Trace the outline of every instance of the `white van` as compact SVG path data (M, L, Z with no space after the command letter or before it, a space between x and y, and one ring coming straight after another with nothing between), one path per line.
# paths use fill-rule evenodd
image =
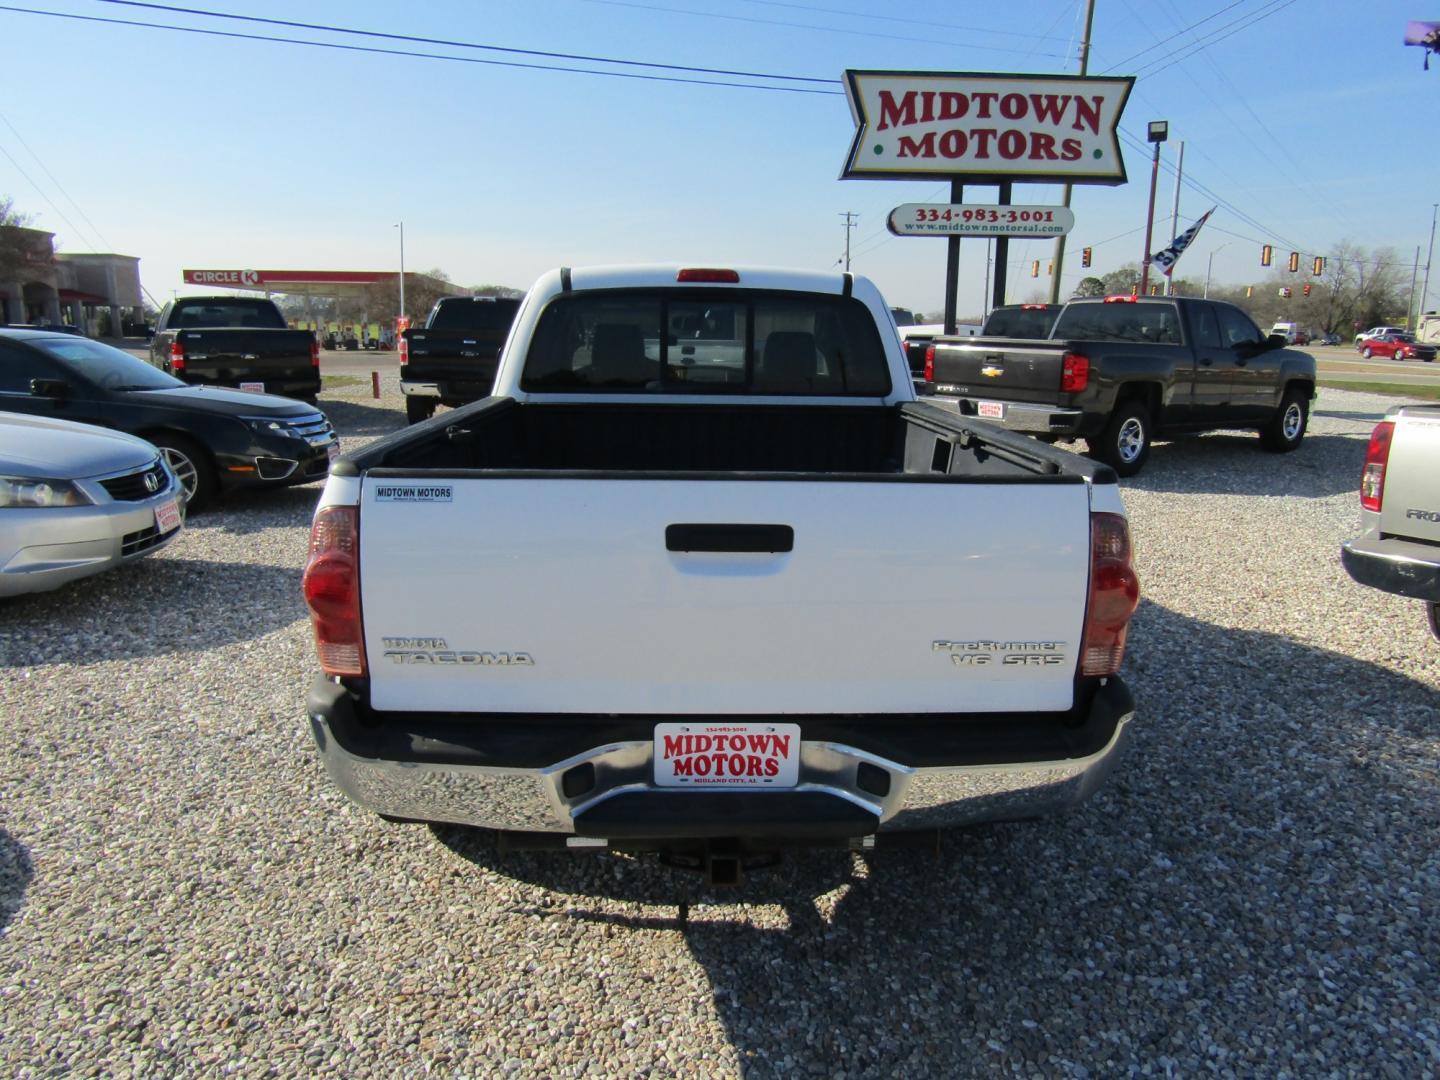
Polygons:
M1277 322L1269 329L1269 334L1274 335L1280 335L1284 337L1287 344L1292 345L1296 344L1296 337L1298 329L1298 324L1293 322Z

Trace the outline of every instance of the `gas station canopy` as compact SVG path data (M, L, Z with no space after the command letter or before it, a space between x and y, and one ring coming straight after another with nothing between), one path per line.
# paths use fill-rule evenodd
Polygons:
M332 298L362 298L368 288L378 283L397 279L397 271L281 270L185 269L181 272L186 285L207 286L271 293L318 296ZM406 274L407 280L418 275Z

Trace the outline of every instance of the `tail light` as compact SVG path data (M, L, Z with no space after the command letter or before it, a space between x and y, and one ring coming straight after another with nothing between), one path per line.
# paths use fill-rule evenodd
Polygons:
M186 356L183 344L176 339L169 345L169 358L171 370L175 372L183 372L186 368Z
M1137 302L1137 296L1133 293L1129 295L1112 295L1104 298L1103 303L1133 303Z
M1088 384L1088 379L1090 363L1087 357L1082 354L1066 352L1063 357L1062 364L1062 377L1061 388L1062 392L1079 392L1085 390Z
M1393 437L1394 425L1393 421L1381 421L1373 430L1368 446L1362 473L1360 489L1361 504L1363 509L1378 512L1382 509L1384 490L1384 476Z
M368 672L363 642L358 571L358 510L355 506L324 507L317 513L312 527L309 557L304 571L302 589L311 614L319 660L326 674L334 676L363 676Z
M935 345L931 344L926 347L924 355L924 377L927 382L934 382Z
M312 338L310 346L311 363L314 368L318 369L320 365L320 347L318 339Z
M1117 672L1123 659L1129 621L1138 607L1139 581L1132 563L1128 527L1124 516L1107 513L1091 513L1091 568L1080 669L1081 676L1107 676Z
M408 364L409 358L409 343L407 338L402 334L398 342L398 350L399 362L402 367Z

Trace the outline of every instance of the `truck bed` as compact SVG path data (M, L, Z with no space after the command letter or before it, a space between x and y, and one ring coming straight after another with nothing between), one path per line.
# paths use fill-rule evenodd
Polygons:
M538 404L498 398L480 402L419 427L396 433L335 464L336 475L354 475L363 469L378 477L411 471L602 472L854 475L918 479L942 477L1077 483L1114 481L1109 469L989 424L920 402L889 407L643 404Z

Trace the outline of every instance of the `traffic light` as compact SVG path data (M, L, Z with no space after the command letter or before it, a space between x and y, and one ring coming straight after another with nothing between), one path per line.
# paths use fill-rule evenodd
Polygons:
M1089 268L1092 264L1092 247L1084 247L1082 251L1081 263L1083 268Z
M1158 284L1150 285L1150 295L1160 295L1162 292L1163 286Z
M1317 277L1323 276L1325 259L1322 257L1318 256L1314 258L1313 267L1313 274Z
M1246 298L1253 298L1253 286L1246 286Z
M1307 282L1303 286L1303 295L1308 298L1311 294L1312 288L1312 283Z
M1280 287L1278 290L1278 295L1282 298L1287 299L1292 297L1292 289L1289 287Z
M1046 270L1047 276L1053 276L1054 270L1054 265L1053 260L1049 260L1051 261L1047 261L1047 268Z
M1031 277L1039 277L1039 259L1032 261Z
M1298 272L1300 256L1298 252L1291 252L1289 259L1289 270L1293 273Z
M1268 268L1272 263L1273 253L1273 249L1272 245L1263 245L1261 255L1261 265Z

